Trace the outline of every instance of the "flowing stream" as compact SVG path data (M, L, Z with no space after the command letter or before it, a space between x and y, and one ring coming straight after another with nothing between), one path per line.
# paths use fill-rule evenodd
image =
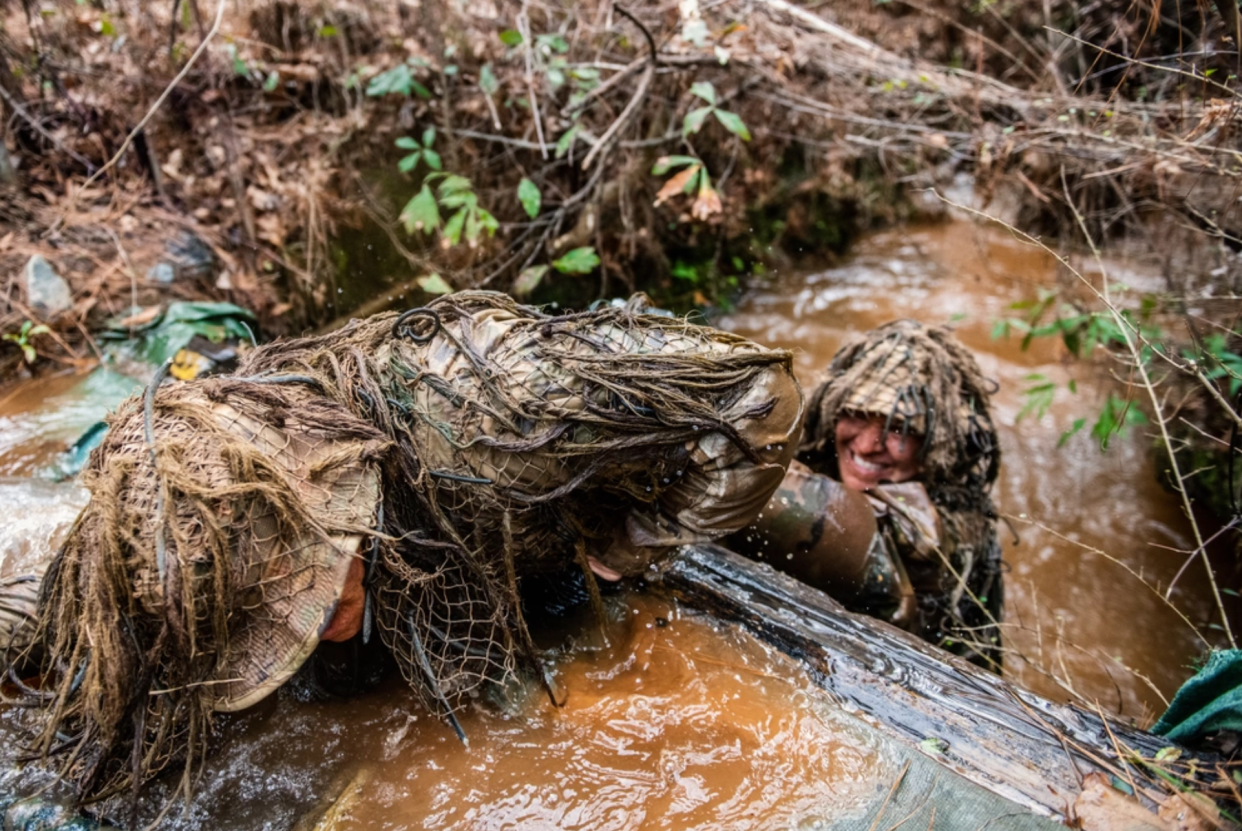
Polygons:
M809 681L797 664L744 636L637 593L612 596L608 644L589 618L566 629L557 674L570 700L558 711L535 689L504 703L477 701L462 718L471 745L462 747L443 723L427 714L397 677L359 695L325 701L282 692L243 714L219 719L220 737L188 813L171 816L183 828L290 828L299 817L317 817L335 800L320 828L517 828L648 829L811 827L860 815L896 776L893 757ZM877 233L862 240L842 265L818 272L770 276L717 324L768 344L796 349L798 374L809 388L844 338L898 316L952 324L1000 388L993 402L1004 451L997 501L1022 538L1017 544L1006 531L1007 676L1056 700L1073 691L1106 710L1141 719L1156 713L1188 673L1201 644L1183 619L1118 562L1163 588L1178 569L1191 537L1172 497L1155 482L1147 436L1133 431L1103 453L1084 431L1058 449L1058 437L1073 419L1097 409L1107 382L1062 359L1060 347L1044 341L1023 352L1016 340L991 340L992 323L1014 302L1055 281L1054 261L1006 237L961 223ZM62 377L20 387L0 401L0 488L9 515L0 538L0 576L15 573L46 554L82 502L82 489L41 479L61 450L125 393L115 379ZM1077 375L1079 393L1061 396L1042 419L1018 419L1026 376L1037 371L1062 384ZM1193 623L1203 628L1212 609L1201 569L1191 567L1172 591L1172 602ZM30 787L41 775L11 767L0 776L0 788ZM149 820L176 784L176 777L153 788ZM1120 277L1138 285L1146 278L1136 270Z
M1002 232L957 222L875 233L859 242L840 266L810 274L778 275L754 289L717 325L764 343L796 350L796 370L806 389L811 390L837 349L852 335L899 317L950 325L999 387L991 405L1004 453L995 498L1000 514L1009 517L1020 543L1002 525L1006 573L1006 676L1054 700L1067 700L1072 692L1110 712L1140 720L1157 714L1187 676L1203 644L1181 615L1207 634L1214 607L1202 564L1193 562L1174 587L1169 603L1126 569L1163 592L1184 562L1194 543L1176 497L1157 483L1151 435L1141 427L1114 439L1103 453L1088 431L1114 381L1097 368L1073 362L1059 343L1041 338L1022 351L1020 334L999 340L991 338L995 320L1022 315L1008 308L1016 301L1035 298L1039 289L1056 287L1058 265L1051 256ZM1018 416L1035 373L1057 383L1059 393L1043 418ZM1160 291L1162 281L1132 263L1106 262L1110 281L1141 291ZM1084 416L1088 425L1057 448L1061 434ZM1078 381L1076 395L1065 388L1071 379Z

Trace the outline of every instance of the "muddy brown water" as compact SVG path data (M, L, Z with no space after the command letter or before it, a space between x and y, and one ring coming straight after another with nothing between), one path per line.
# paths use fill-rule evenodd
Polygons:
M282 693L245 713L219 720L220 738L187 814L176 808L169 821L183 828L289 828L302 817L308 830L329 799L341 796L331 828L503 828L666 829L744 827L815 827L861 814L893 780L896 765L874 738L811 683L795 663L739 633L638 593L612 597L608 646L590 623L570 626L556 674L570 695L566 708L555 710L538 690L513 692L511 701L474 701L462 718L471 745L463 747L443 723L429 716L397 678L358 696L317 702ZM1045 343L1023 353L1016 342L992 341L988 332L1010 303L1055 280L1054 263L1004 236L958 224L878 233L863 240L841 266L815 272L772 276L718 323L723 327L797 352L797 372L809 386L845 337L898 316L952 323L1000 388L994 403L1005 455L997 499L1002 511L1046 526L1018 525L1022 543L1007 542L1008 676L1056 700L1072 689L1110 711L1140 717L1163 707L1156 689L1168 697L1188 674L1199 643L1184 623L1121 567L1087 548L1099 548L1157 583L1169 581L1181 560L1155 545L1188 548L1189 534L1174 504L1152 476L1148 438L1138 433L1117 440L1105 455L1083 434L1057 449L1057 437L1071 420L1098 405L1101 386ZM0 477L0 497L25 520L5 525L3 575L46 548L43 538L64 530L81 491L22 478L47 468L55 452L93 420L76 403L79 378L23 388L0 402ZM1033 371L1060 381L1079 375L1079 396L1057 402L1043 420L1017 421L1023 377ZM1192 567L1173 593L1173 601L1196 624L1206 623L1211 608L1201 575ZM0 789L32 787L43 775L11 766L0 772ZM148 820L174 783L160 783L150 795ZM20 714L9 712L6 743ZM1126 271L1132 283L1150 278Z
M842 265L812 274L778 275L751 291L719 325L767 344L796 350L796 371L809 391L838 348L852 335L899 317L950 325L1000 387L992 402L1004 454L995 497L1000 513L1011 516L1020 544L1002 527L1006 565L1006 676L1054 700L1068 700L1071 691L1111 712L1141 720L1158 713L1187 676L1203 644L1178 613L1116 561L1120 561L1153 585L1165 589L1185 559L1167 548L1193 550L1191 531L1174 497L1156 482L1151 436L1140 428L1114 439L1103 453L1088 431L1112 382L1094 369L1068 360L1063 347L1049 340L1035 341L1023 352L1020 336L996 340L991 335L995 320L1022 314L1008 307L1057 284L1057 263L1050 255L1003 232L962 222L880 232L862 239ZM1213 606L1203 567L1196 561L1179 580L1170 598L1173 605L1209 637ZM1045 417L1017 419L1035 372L1057 383L1060 392ZM1126 261L1104 261L1111 282L1127 284L1136 294L1163 288L1158 275ZM1086 416L1088 427L1057 448L1061 433ZM1079 266L1089 279L1099 279L1095 267ZM1077 379L1076 395L1065 389L1071 379Z

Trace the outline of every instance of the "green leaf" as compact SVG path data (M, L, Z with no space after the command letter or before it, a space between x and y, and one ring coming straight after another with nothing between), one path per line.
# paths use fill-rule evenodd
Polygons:
M33 328L26 330L26 326L29 326L29 320L23 328L24 334L28 337L32 337L41 334L46 334L51 332L51 330L47 325L41 324L33 326Z
M1134 795L1134 789L1132 786L1115 775L1110 775L1110 783L1113 788L1128 795Z
M445 225L444 232L444 237L449 241L450 245L456 245L460 243L463 229L466 217L469 212L468 208L463 207L454 214Z
M266 92L272 92L277 88L280 78L278 71L273 70L268 73L263 85L263 90Z
M705 23L702 19L696 17L686 21L682 28L681 35L688 42L698 48L703 48L707 45L707 41L710 36L710 32Z
M317 33L319 37L327 38L336 36L338 33L337 27L332 25L325 25L320 27Z
M671 270L671 274L674 278L686 281L694 285L698 285L703 276L700 272L699 268L692 264L689 264L679 259L675 263Z
M477 196L471 191L457 191L441 196L439 201L442 208L451 209L463 208L472 209L477 206Z
M478 208L478 215L480 223L483 229L487 231L489 237L493 236L499 227L499 223L491 213L483 208Z
M411 199L402 210L400 218L408 234L413 234L416 230L429 234L439 227L441 220L438 208L434 197L428 185L424 184L416 196Z
M994 322L991 332L991 338L995 340L1008 337L1010 326L1009 320L999 319Z
M416 281L422 290L431 294L440 295L448 294L453 292L453 289L437 272L417 279Z
M687 179L682 188L682 193L687 194L693 193L697 190L711 187L705 168L699 167L697 174L693 174Z
M557 142L555 150L555 157L559 159L566 155L570 149L574 140L582 128L579 124L575 124L561 136Z
M600 265L600 260L593 247L580 247L571 250L553 262L552 266L561 273L574 274L588 274Z
M683 124L683 136L699 132L706 118L714 109L710 106L700 108L690 111L685 117Z
M515 297L522 298L528 297L537 287L549 270L549 265L537 265L529 267L523 271L515 281L512 287L512 292Z
M704 100L710 105L714 107L717 102L716 92L713 85L709 82L697 82L692 85L690 92L694 95Z
M472 190L472 186L469 180L459 175L453 174L449 174L445 176L438 189L442 197L450 194L454 194Z
M433 146L436 136L436 131L433 125L424 130L422 138L422 146L429 149Z
M409 95L414 81L409 66L403 63L372 78L368 84L365 94L370 97L378 97L391 94Z
M410 87L411 91L415 93L419 97L426 99L431 99L431 92L422 84L415 80L411 80Z
M499 38L503 44L509 47L514 47L520 45L523 41L521 33L514 29L507 29L499 33Z
M1027 415L1034 412L1037 419L1043 417L1052 403L1055 395L1056 383L1047 380L1034 384L1023 391L1022 395L1026 398L1026 402L1015 418L1019 421Z
M436 151L429 149L423 150L423 155L424 161L434 170L439 172L442 168L442 164L440 155Z
M1057 443L1057 449L1061 448L1070 438L1081 430L1085 424L1085 418L1078 418L1073 421L1071 428L1061 433Z
M943 755L949 750L950 746L949 742L939 737L927 737L920 742L920 749L925 753L931 755Z
M415 169L421 156L421 152L415 152L403 157L398 163L399 172L407 173Z
M465 212L467 213L464 231L464 236L471 248L476 245L481 232L482 228L479 218L479 212L476 210L469 210Z
M657 161L651 172L654 175L663 175L672 169L690 164L699 164L700 162L697 158L689 156L679 155L662 156Z
M403 136L396 139L395 146L400 149L411 150L417 150L422 149L416 140L410 137Z
M538 215L541 205L541 193L539 189L529 178L523 177L520 182L517 191L518 198L528 216L532 218Z
M1148 418L1130 402L1110 392L1098 419L1092 429L1091 434L1099 443L1101 450L1107 450L1112 434L1123 434L1129 427L1146 423Z
M736 135L744 141L750 141L751 135L742 119L734 113L717 109L714 112L716 118L728 131Z
M24 344L20 344L25 359L28 364L33 364L37 358L37 352L32 346L22 343Z
M491 63L486 63L480 68L478 84L481 90L488 95L494 95L499 89L499 84L492 68Z
M566 54L569 49L569 45L565 38L558 33L549 33L536 36L536 47L546 55L554 52L557 54Z
M1174 746L1167 746L1158 750L1154 757L1156 761L1177 761L1181 756L1183 751L1179 748Z

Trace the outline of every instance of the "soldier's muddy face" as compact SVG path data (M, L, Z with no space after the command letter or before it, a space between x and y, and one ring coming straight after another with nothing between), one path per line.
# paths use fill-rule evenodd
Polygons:
M839 417L835 430L835 441L841 479L846 486L858 490L865 490L884 482L898 483L912 479L921 473L920 451L923 443L922 437L914 434L903 434L900 424L895 420L886 430L886 417L880 414L858 413L845 413Z

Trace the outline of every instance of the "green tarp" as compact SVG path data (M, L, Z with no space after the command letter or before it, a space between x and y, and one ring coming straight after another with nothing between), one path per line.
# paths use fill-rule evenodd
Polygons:
M1152 728L1152 732L1184 744L1192 744L1211 733L1222 730L1242 731L1242 650L1232 649L1212 652L1202 670L1186 682L1178 691L1166 712Z

